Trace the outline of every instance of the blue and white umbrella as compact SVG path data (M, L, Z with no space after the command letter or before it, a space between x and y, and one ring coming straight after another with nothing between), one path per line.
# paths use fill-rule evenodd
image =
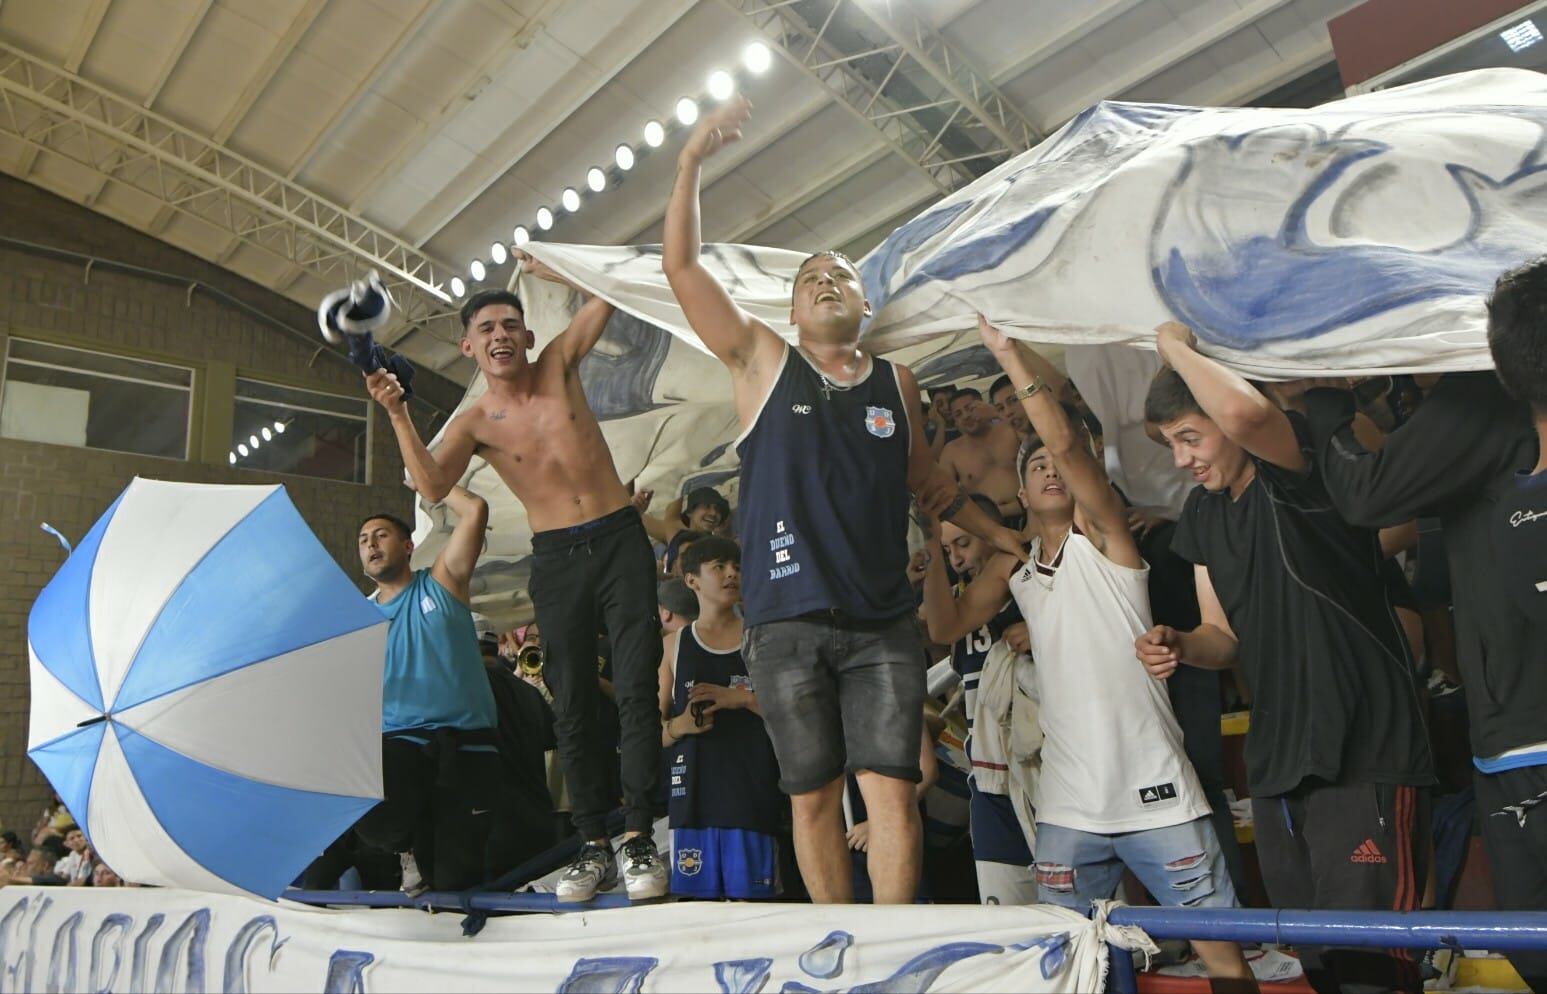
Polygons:
M74 550L32 606L28 630L32 703L28 751L81 825L99 856L125 879L148 884L276 897L313 858L381 798L381 715L386 623L316 540L281 486L196 485L135 479Z

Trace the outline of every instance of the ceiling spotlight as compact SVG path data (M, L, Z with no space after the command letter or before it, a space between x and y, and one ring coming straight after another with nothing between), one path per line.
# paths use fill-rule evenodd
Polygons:
M771 53L769 48L761 42L755 41L746 46L743 52L743 63L752 74L761 74L767 70L771 63Z
M237 461L237 454L234 452L229 452L229 463L234 465Z
M487 270L485 265L482 260L476 258L470 263L469 270L472 279L476 282L480 282L484 280L487 274Z
M490 253L492 262L496 265L502 265L506 262L508 255L505 243L497 241L491 245Z
M260 447L260 443L256 434L250 436L248 442L251 449L255 451Z
M466 286L463 280L458 276L453 276L450 281L450 286L453 297L460 298L466 293Z
M241 457L247 457L249 454L249 449L245 444L239 443L237 447L237 450Z
M603 170L599 167L592 166L588 171L587 176L587 185L594 192L601 192L605 189L606 183L606 176Z
M699 110L697 103L691 97L683 97L676 103L676 116L679 122L685 126L691 126L698 120Z
M544 206L539 208L536 214L536 218L539 228L545 231L551 229L554 223L554 217L552 212L548 207Z
M626 144L620 144L615 151L615 162L620 170L627 171L631 169L635 162L635 156L631 147Z
M519 225L513 229L513 243L518 248L526 244L530 239L530 234L525 226Z
M1532 20L1526 19L1500 33L1501 37L1513 53L1518 53L1542 41L1544 36Z
M733 77L727 72L723 70L715 70L709 76L707 82L707 88L711 97L717 101L723 101L729 98L735 91L735 82Z
M273 433L269 427L265 426L261 428L260 433L265 442L272 441L273 437Z
M571 213L578 211L580 204L580 196L576 190L572 187L566 187L561 196L561 203L565 210Z
M286 429L285 423L277 420L273 425L274 432L278 434L283 434Z
M664 142L665 132L663 125L658 120L649 120L644 127L644 139L650 147L658 147Z

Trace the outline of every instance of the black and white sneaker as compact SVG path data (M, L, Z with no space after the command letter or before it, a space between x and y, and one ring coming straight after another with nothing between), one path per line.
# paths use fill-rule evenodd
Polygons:
M605 843L589 842L584 844L576 858L559 878L556 889L556 899L562 903L584 903L593 900L598 892L612 889L617 883L618 867L609 845Z
M415 856L410 850L399 854L402 878L401 883L401 890L407 897L416 897L426 892L429 888L418 867Z
M624 862L623 876L626 891L631 901L650 900L665 897L668 889L668 876L666 867L660 857L652 837L641 834L627 841L620 847Z

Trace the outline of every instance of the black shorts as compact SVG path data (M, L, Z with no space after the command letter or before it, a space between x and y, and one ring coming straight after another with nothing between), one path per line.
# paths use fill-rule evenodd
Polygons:
M811 792L850 772L868 771L917 783L922 779L919 760L926 678L922 642L916 621L911 612L886 621L866 622L823 615L809 615L752 626L744 636L743 654L780 767L780 788L790 795Z

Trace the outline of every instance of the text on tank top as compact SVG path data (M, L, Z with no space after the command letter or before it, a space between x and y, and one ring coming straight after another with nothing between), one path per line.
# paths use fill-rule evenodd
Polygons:
M835 609L864 620L885 620L913 610L913 593L906 578L909 505L908 470L911 441L909 401L902 396L895 367L884 359L870 358L868 371L852 385L838 387L816 370L801 352L787 346L775 382L752 424L736 442L741 463L740 508L744 615L747 626Z
M383 731L445 727L469 729L493 728L498 723L495 704L484 669L471 610L436 581L428 568L416 571L409 586L389 602L375 604L389 621L383 683Z
M1151 625L1147 586L1148 568L1132 569L1112 562L1074 527L1049 565L1040 562L1041 541L1033 540L1029 561L1011 576L1011 591L1026 619L1038 668L1041 702L1039 717L1044 736L1036 802L1037 821L1085 831L1107 833L1134 831L1183 823L1208 813L1209 808L1194 771L1182 748L1182 736L1165 690L1134 657L1133 642Z
M964 695L964 709L968 735L967 746L969 758L971 754L971 734L975 720L978 688L984 664L992 646L1002 638L1006 629L1022 620L1019 608L1012 597L989 622L959 639L952 645L951 656L952 669L961 677ZM964 584L958 584L953 592L959 598L964 589Z
M712 730L684 737L666 750L669 780L668 808L672 828L740 828L769 833L777 832L782 818L777 761L761 717L753 711L738 708L717 710ZM717 650L706 647L696 634L696 624L680 630L673 679L673 715L688 711L688 694L698 682L755 691L739 649Z

